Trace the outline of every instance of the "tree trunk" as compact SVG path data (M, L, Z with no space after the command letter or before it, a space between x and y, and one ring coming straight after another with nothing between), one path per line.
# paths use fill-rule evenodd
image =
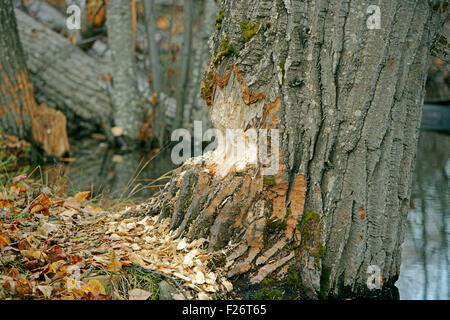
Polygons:
M367 285L368 281L385 289L392 286L399 276L401 250L410 195L410 186L430 52L439 18L428 1L380 1L381 29L367 28L369 2L332 0L314 2L253 0L249 1L224 0L216 23L215 55L202 83L202 93L210 108L213 125L217 130L234 129L279 129L279 149L274 138L270 140L272 158L279 159L278 172L267 176L267 167L250 160L253 153L247 152L233 161L226 150L234 146L228 138L218 150L190 160L177 170L159 197L153 198L148 205L149 212L171 219L171 227L189 239L206 237L211 251L224 253L226 259L220 259L243 297L290 297L319 298L363 296L383 292Z
M206 102L200 97L200 88L201 82L205 68L208 66L208 61L210 57L210 45L209 41L214 32L214 24L219 6L212 0L204 0L202 4L203 6L203 17L198 30L199 36L194 41L191 66L191 77L188 86L188 90L184 108L183 127L193 132L193 127L194 121L201 121L204 130L212 127Z
M184 27L183 38L183 44L181 58L181 67L180 76L178 80L176 96L177 104L176 114L173 127L174 129L181 128L183 123L185 100L186 100L185 96L187 91L188 84L192 50L193 27L194 5L193 0L185 0L183 7L183 23Z
M109 72L109 68L94 58L86 54L67 40L19 10L15 10L19 32L23 47L27 57L27 64L32 82L36 91L36 100L40 103L45 103L51 107L62 111L68 119L68 130L78 134L97 132L102 128L108 135L112 120L112 104L108 89L109 84L106 77Z
M107 24L109 45L112 51L114 72L113 73L113 87L114 117L115 125L123 128L123 135L118 143L129 144L135 144L138 140L143 118L143 112L139 102L137 84L136 69L134 51L133 35L131 17L131 6L129 0L108 1L107 10Z
M34 98L32 85L29 79L22 47L20 41L13 7L11 1L3 1L0 7L0 57L0 125L7 133L33 142L44 150L48 154L56 156L60 156L69 150L69 147L66 130L66 120L64 115L43 105L38 107Z
M145 13L145 21L147 37L147 43L149 58L150 72L152 79L152 86L153 92L157 94L159 98L154 107L154 115L152 123L152 130L158 140L160 145L163 146L165 141L165 134L166 126L165 115L163 107L164 106L161 102L161 94L163 93L161 67L159 49L155 39L156 29L156 24L154 10L154 0L144 0L143 2Z

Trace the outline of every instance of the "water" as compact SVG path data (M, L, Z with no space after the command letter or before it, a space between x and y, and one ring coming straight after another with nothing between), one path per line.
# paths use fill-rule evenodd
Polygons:
M413 207L408 214L406 235L402 253L402 261L400 277L396 284L399 289L401 299L437 300L450 299L450 273L449 266L450 214L449 210L450 198L449 178L450 174L450 135L433 132L422 131L420 138L412 189L412 199Z
M70 162L44 165L44 181L50 184L57 183L60 177L64 176L68 179L63 179L62 186L68 194L91 190L94 196L99 195L112 199L122 198L123 199L130 198L142 200L148 198L163 185L167 183L168 179L156 180L176 167L170 160L170 149L166 148L162 150L139 150L131 152L122 152L118 150L108 149L107 143L101 140L89 138L78 141L71 141Z
M412 207L408 216L405 241L403 245L401 275L396 285L399 289L401 299L450 299L449 248L450 216L449 212L450 194L449 186L450 166L449 156L450 152L450 135L433 132L422 131L420 138L412 189ZM51 166L47 172L53 172L54 178L65 174L69 177L67 189L73 191L92 190L94 194L103 194L111 198L130 195L134 198L143 199L150 197L155 190L168 180L154 183L155 188L141 189L142 185L153 181L175 167L170 160L170 150L166 149L159 153L155 151L144 151L122 154L118 151L108 150L106 143L93 139L73 143L71 154L76 160L68 165ZM139 173L136 169L152 158L154 159ZM139 177L130 184L130 177ZM52 179L52 173L48 178Z

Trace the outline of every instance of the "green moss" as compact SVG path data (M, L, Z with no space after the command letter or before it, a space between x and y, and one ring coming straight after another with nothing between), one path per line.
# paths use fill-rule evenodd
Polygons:
M290 218L291 214L291 210L290 203L286 210L286 214L283 220L283 221L287 223L287 220Z
M280 232L286 228L288 219L291 215L291 210L290 206L286 208L286 212L285 216L283 220L277 219L268 219L264 227L263 234L263 239L264 245L267 245L270 235Z
M320 215L311 211L308 211L305 215L304 219L305 223L309 223L312 220L316 220L314 221L320 222L321 218Z
M222 27L222 23L225 16L224 10L222 7L219 12L219 16L216 18L215 25L217 30L220 30Z
M269 274L269 275L265 277L260 286L259 292L255 294L252 298L252 299L257 300L278 300L282 298L284 294L284 290L275 286L279 285L275 279L275 275L273 274Z
M263 239L264 245L267 245L270 235L274 234L282 230L286 227L286 222L284 218L283 220L277 219L268 219L264 227L263 234Z
M319 263L323 257L325 252L324 242L321 240L322 232L322 226L320 225L321 219L320 215L309 210L304 216L301 227L300 226L301 233L302 249L307 250L314 259L314 263L317 268L321 268ZM319 225L319 230L315 232L314 239L311 237L313 236L310 229L310 222L316 221ZM311 240L316 243L315 248L310 248L310 244Z
M264 185L267 186L271 186L275 185L275 176L273 175L264 175L263 180Z
M250 21L246 22L247 23L241 22L240 24L241 30L244 43L246 43L251 40L252 37L256 34L258 30L260 25L252 22Z
M222 58L229 56L235 53L237 51L236 50L230 43L229 37L228 37L220 43L220 50L218 54L214 57L213 62L216 65L220 62Z
M296 289L300 287L300 278L298 270L294 269L296 268L290 267L285 281L289 288Z

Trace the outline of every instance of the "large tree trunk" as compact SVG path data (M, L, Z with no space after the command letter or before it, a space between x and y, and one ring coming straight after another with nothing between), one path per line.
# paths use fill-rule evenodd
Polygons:
M112 51L114 72L113 73L113 87L114 117L115 125L123 128L123 134L119 143L126 144L133 144L138 142L144 115L139 100L137 85L136 66L135 62L133 36L131 16L131 4L129 0L108 1L107 12L107 24L109 45Z
M22 47L20 41L13 7L11 1L3 1L0 5L0 118L0 125L7 133L33 142L44 150L48 154L56 156L60 156L69 150L66 128L66 120L64 115L43 105L38 107L34 98L33 91L33 87L29 79Z
M94 58L88 55L67 40L35 20L23 12L16 9L15 13L17 17L20 37L27 57L27 64L36 93L36 100L40 103L45 103L51 107L63 111L68 120L68 130L78 134L95 132L102 129L108 134L112 120L112 104L108 89L107 77L109 68Z
M272 156L280 160L277 172L271 176L263 175L264 166L254 164L248 152L234 162L227 153L213 152L190 160L175 172L171 181L160 194L149 202L149 211L171 219L171 227L190 239L201 237L208 238L210 251L224 252L229 275L243 296L324 298L374 294L382 290L370 290L367 284L373 274L366 271L379 269L380 287L390 288L399 276L401 250L410 195L411 172L413 167L431 45L439 26L437 14L429 1L380 1L381 29L369 29L367 25L369 1L332 0L311 2L254 0L250 1L225 0L217 22L215 41L215 55L202 85L202 92L210 107L213 126L218 129L279 129L280 147L276 149L276 140L272 137ZM223 147L229 148L233 145L227 138Z

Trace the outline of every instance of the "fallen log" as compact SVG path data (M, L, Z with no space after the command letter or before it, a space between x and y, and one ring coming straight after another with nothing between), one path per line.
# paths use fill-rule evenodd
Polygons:
M109 136L112 119L112 104L108 88L110 79L108 66L87 54L57 33L38 22L17 8L15 12L22 45L27 56L27 65L35 91L35 97L38 103L44 103L51 107L62 111L67 119L68 133L86 134L103 131Z

